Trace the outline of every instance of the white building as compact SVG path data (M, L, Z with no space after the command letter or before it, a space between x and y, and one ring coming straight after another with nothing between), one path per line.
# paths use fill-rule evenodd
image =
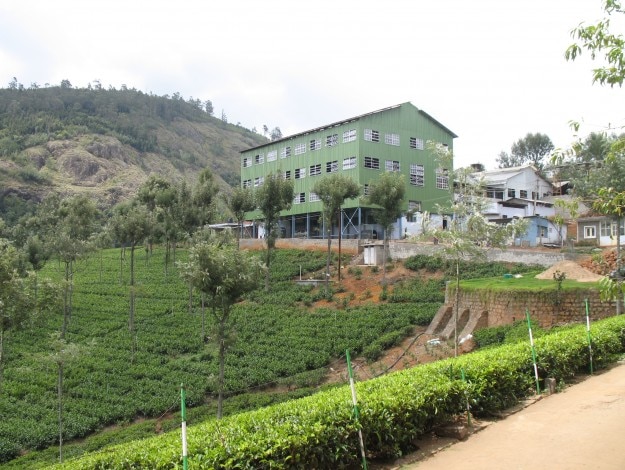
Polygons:
M489 200L490 204L484 214L490 221L499 221L503 219L520 218L534 216L539 216L547 218L552 217L555 213L553 202L547 199L553 194L553 185L541 175L539 171L532 164L527 166L507 168L478 172L474 174L476 179L481 180L486 189L485 197Z

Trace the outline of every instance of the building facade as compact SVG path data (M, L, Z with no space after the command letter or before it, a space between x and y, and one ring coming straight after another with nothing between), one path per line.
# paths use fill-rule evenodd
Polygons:
M382 172L389 171L399 172L404 175L406 186L404 209L408 216L397 221L393 231L394 238L404 234L401 223L414 223L424 213L434 212L437 204L443 205L449 202L452 194L447 169L440 167L426 143L431 141L446 145L451 151L455 134L428 114L409 103L403 103L289 136L242 152L241 159L241 183L243 187L259 188L269 174L280 174L293 181L295 195L291 209L283 212L280 224L283 237L323 238L327 235L321 215L322 203L311 189L321 177L340 171L361 186L363 197L367 194L369 185L375 183ZM345 201L340 227L332 227L332 234L350 238L382 238L381 228L376 224L370 207L360 197ZM262 219L260 212L249 213L249 219Z

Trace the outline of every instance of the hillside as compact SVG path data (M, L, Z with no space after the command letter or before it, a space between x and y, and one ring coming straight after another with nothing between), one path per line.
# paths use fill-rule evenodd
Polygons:
M223 188L239 184L240 151L267 141L265 137L240 126L229 124L210 115L199 100L184 101L177 93L173 97L148 94L132 89L80 89L65 85L45 88L25 89L0 89L0 216L10 223L25 210L52 191L64 195L89 194L96 198L103 209L131 196L137 187L152 174L159 174L174 181L187 180L191 185L200 171L209 167Z

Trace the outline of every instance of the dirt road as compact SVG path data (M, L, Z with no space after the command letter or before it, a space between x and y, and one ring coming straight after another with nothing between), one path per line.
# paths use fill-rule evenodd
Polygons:
M440 469L489 470L534 470L538 468L565 470L578 469L625 470L625 363L621 362L610 370L601 372L556 394L543 398L522 410L490 425L461 442L454 444L426 459L419 462L398 467L403 469L434 470Z

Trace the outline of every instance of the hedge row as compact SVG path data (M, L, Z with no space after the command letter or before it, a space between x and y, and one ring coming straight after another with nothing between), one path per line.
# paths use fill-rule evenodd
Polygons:
M398 456L409 450L412 441L449 417L464 410L468 399L475 414L499 411L536 391L529 344L514 344L480 351L459 357L424 365L357 384L361 423L369 458ZM345 386L301 399L234 416L218 421L212 420L189 428L189 468L216 469L241 469L342 468L359 463L357 425L353 420L350 390ZM54 467L60 469L126 469L143 468L164 469L181 468L180 434L176 432L141 441L121 445ZM588 346L585 327L581 325L556 331L535 341L540 378L553 377L561 381L589 369ZM594 368L598 369L614 361L625 349L625 315L596 322L592 328ZM467 382L460 381L461 369L465 374Z

